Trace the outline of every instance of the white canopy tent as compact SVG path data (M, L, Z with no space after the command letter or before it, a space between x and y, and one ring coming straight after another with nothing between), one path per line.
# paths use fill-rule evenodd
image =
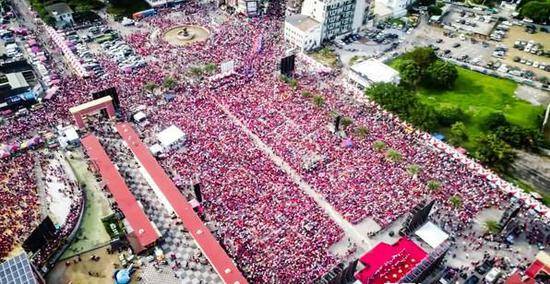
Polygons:
M158 143L153 145L149 148L151 152L154 156L157 156L163 153L163 147L159 144Z
M435 248L439 246L449 238L449 235L442 230L437 226L431 222L428 222L419 229L414 233L431 247Z
M144 112L142 111L138 111L140 112L135 113L133 116L134 121L139 122L141 122L145 120L146 118L146 116Z
M157 139L162 147L165 149L168 149L176 147L185 141L185 135L182 130L177 127L173 125L170 126L157 134Z

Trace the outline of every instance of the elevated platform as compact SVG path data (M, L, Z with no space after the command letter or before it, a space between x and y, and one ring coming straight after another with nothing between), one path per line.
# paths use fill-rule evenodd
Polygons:
M224 283L243 284L247 282L235 265L230 257L226 253L199 217L195 213L192 206L181 193L152 155L146 145L142 143L138 135L129 123L120 123L115 126L119 134L123 139L131 150L139 162L152 178L154 182L171 206L174 211L181 220L183 224L214 268Z

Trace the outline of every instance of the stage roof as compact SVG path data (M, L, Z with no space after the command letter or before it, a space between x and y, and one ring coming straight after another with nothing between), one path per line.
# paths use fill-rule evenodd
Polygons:
M399 72L391 67L376 59L372 58L361 62L354 64L351 69L365 77L369 80L375 83L382 82L390 83L395 81L399 76Z
M81 139L82 144L86 150L87 154L94 163L98 167L103 180L112 194L118 206L125 216L125 218L133 230L135 236L142 248L146 247L153 243L158 239L160 234L147 217L133 195L129 190L126 184L118 171L110 159L97 138L93 135L88 135Z
M382 242L361 257L360 262L366 267L354 276L363 283L374 284L381 284L390 282L395 283L404 277L428 255L423 249L404 236L392 245Z
M414 233L419 237L431 247L435 248L439 246L449 238L448 234L442 230L436 225L431 222L428 222L425 224Z
M542 251L537 254L536 259L526 271L526 275L531 276L529 277L535 278L541 271L547 274L550 274L550 257L546 252Z

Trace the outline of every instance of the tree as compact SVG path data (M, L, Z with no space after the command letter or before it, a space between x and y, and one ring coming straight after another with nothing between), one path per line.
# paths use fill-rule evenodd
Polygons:
M411 111L408 116L408 120L414 125L419 128L424 130L429 131L436 129L438 120L437 113L433 107L429 105L419 104Z
M432 5L428 7L428 13L431 15L436 15L434 16L441 15L443 11L442 10L441 8L435 5Z
M492 131L498 138L503 140L511 146L515 148L519 148L527 150L536 151L544 142L544 137L542 133L538 130L534 129L529 129L513 124L498 127Z
M357 127L355 133L356 131L357 136L359 136L361 138L365 138L367 136L368 132L369 132L367 127L363 126L359 126L361 127Z
M149 82L144 85L144 89L149 92L153 92L157 87L157 85L153 82Z
M428 6L433 5L437 2L434 0L420 0L416 1L416 3L418 6Z
M416 94L400 86L390 83L377 83L372 85L365 91L366 95L382 106L387 110L395 113L405 118L409 117L409 113L418 105L418 99Z
M458 77L458 72L454 64L449 63L441 60L437 60L430 65L426 70L427 82L429 83L429 87L434 87L442 89L451 89L454 85L454 83Z
M468 137L466 128L463 122L457 122L452 125L450 130L448 134L448 142L453 145L457 146L468 140Z
M435 180L429 180L427 183L427 188L431 191L436 191L440 189L441 185L441 183L439 181Z
M204 71L210 74L214 74L217 68L216 64L212 63L209 63L205 65L203 69L204 69Z
M424 70L431 64L437 60L437 56L432 48L428 47L418 47L404 55L404 58L407 59L413 60L422 70Z
M467 116L463 111L461 108L454 106L456 107L445 107L441 108L437 111L438 115L438 120L439 124L446 127L450 126L459 121L465 121L467 117Z
M417 86L421 79L423 74L422 75L422 70L418 64L414 61L409 59L408 60L404 60L399 63L397 67L399 71L402 82L404 82L411 85L412 86Z
M192 75L196 77L199 77L203 75L203 71L202 68L195 66L191 67L190 67L189 71L191 74Z
M408 166L407 167L407 172L412 176L416 176L420 173L421 169L422 168L418 165L416 164L412 164Z
M176 85L176 81L171 77L166 77L163 82L163 86L168 89L173 89Z
M534 22L543 24L549 21L550 15L550 1L530 1L522 6L520 10L520 15L532 19Z
M500 112L491 112L484 120L484 128L489 131L494 130L500 127L508 127L510 124L507 120L505 116Z
M374 150L379 152L383 150L386 146L386 143L385 142L380 140L377 140L373 142L373 148Z
M494 134L490 134L482 136L477 140L479 145L475 155L480 161L499 170L504 171L512 164L516 157L516 154L511 147L507 143L500 139Z
M397 151L398 150L393 149L389 149L386 153L386 158L391 161L393 162L397 162L401 160L402 158L402 154Z
M462 203L462 199L459 196L455 195L451 197L450 196L449 201L454 208L456 208L460 207Z
M307 98L311 98L312 96L312 94L310 92L306 91L305 91L301 93L302 97Z
M314 105L320 108L321 107L324 105L325 101L324 97L320 95L317 95L313 97L313 101Z
M493 220L486 220L484 223L484 225L486 232L494 235L499 233L501 231L501 227L499 223L497 221Z
M353 120L349 117L343 117L340 122L343 128L344 129L345 129L350 126L353 122Z

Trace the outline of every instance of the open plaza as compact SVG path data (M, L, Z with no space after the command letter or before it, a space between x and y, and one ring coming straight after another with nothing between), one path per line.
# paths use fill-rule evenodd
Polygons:
M406 51L431 44L444 37L442 28L421 23L416 29L370 28L372 39L347 36L333 46L331 36L348 27L343 17L341 26L315 30L323 21L310 18L306 29L313 34L319 32L324 46L310 52L289 44L284 20L289 12L284 1L253 1L254 5L237 2L212 3L205 1L147 1L153 7L116 21L106 7L98 13L99 21L79 26L66 16L55 18L59 27L48 26L25 1L1 1L3 17L1 43L13 42L11 54L1 57L0 91L4 92L0 112L0 283L404 283L543 283L549 279L550 211L540 198L526 192L468 154L388 109L366 93L378 84L397 86L403 81L398 62ZM469 136L481 135L486 115L500 110L510 122L536 129L546 107L521 100L514 95L519 83L460 67L453 89L438 91L420 84L414 91L422 103L436 107L458 105L471 119L466 123ZM367 3L345 3L325 8L334 13L368 9ZM464 148L478 149L474 138ZM444 59L446 47L435 53ZM350 17L350 28L357 24L356 17ZM470 50L484 50L479 42Z

